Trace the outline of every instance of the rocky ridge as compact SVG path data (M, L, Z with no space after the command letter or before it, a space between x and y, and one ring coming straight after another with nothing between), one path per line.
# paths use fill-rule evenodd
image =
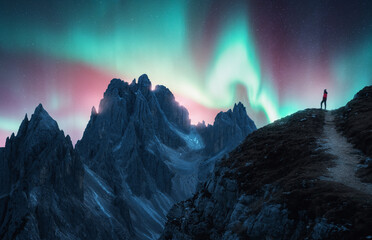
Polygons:
M335 175L330 171L344 160L342 155L333 155L329 148L333 146L323 142L325 125L325 111L316 109L308 109L296 113L257 130L248 136L245 141L225 158L218 162L212 175L192 198L177 204L170 210L164 231L160 239L331 239L372 239L372 231L370 227L372 220L372 204L370 192L356 187L343 184L342 176L340 181L329 176ZM340 132L346 135L349 141L355 144L354 152L347 151L348 157L353 156L360 160L359 164L348 168L351 172L338 172L334 174L358 174L358 168L364 169L362 178L354 177L354 181L359 181L358 186L364 184L362 181L371 177L369 170L369 139L372 128L369 120L372 115L371 87L367 87L358 93L344 108L326 113L334 115L336 120L328 123L339 127Z

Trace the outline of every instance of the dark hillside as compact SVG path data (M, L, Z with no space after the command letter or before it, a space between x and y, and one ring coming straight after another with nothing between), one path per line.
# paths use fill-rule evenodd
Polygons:
M367 167L362 168L358 171L358 175L366 182L372 183L372 114L372 86L368 86L356 94L352 100L345 106L336 111L336 118L335 118L338 129L342 132L355 147L363 152L363 153L369 157L364 159L361 164Z
M346 116L344 123L340 122L342 110L328 112L316 109L307 109L277 121L250 134L240 146L230 153L229 157L220 161L216 168L212 177L193 198L175 205L168 215L168 221L161 239L360 239L372 238L372 215L371 184L362 183L355 175L357 159L368 159L350 144L342 141L344 137L334 129L336 125L342 128L355 145L368 154L371 145L362 141L369 141L371 135L365 134L371 131L371 123L368 119L372 113L367 92L363 89L345 108L352 106L364 119L354 118L354 112ZM343 151L331 151L341 146Z

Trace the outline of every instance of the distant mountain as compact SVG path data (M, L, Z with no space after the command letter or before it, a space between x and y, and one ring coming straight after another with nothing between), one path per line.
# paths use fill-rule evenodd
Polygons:
M317 109L307 109L296 113L257 130L246 138L243 143L234 150L225 158L217 162L212 175L192 198L176 204L169 212L165 229L160 239L175 239L179 240L192 239L372 239L372 233L372 169L372 86L363 89L344 107L334 111L325 111Z
M172 93L165 86L156 86L152 92L150 79L145 74L130 84L114 78L110 83L100 104L98 113L93 107L90 119L83 136L74 149L69 136L65 136L56 123L39 104L29 121L26 115L17 134L7 139L5 147L0 149L0 239L157 239L162 231L168 211L174 203L184 200L192 196L200 185L214 169L214 163L235 147L250 133L256 129L253 121L249 119L242 104L235 105L233 111L218 114L213 125L191 126L188 111L177 103Z
M69 136L65 137L63 131L59 130L58 125L43 108L40 104L36 109L30 120L26 116L22 123L16 136L12 136L6 140L5 148L1 149L0 160L1 167L0 172L0 221L0 239L88 239L103 238L131 238L126 228L119 224L115 224L118 230L109 232L94 208L87 199L87 190L84 184L85 175L83 165L79 157L74 150ZM126 210L120 208L120 212Z
M241 102L235 104L233 110L229 110L226 112L221 112L217 114L213 125L209 125L206 127L201 124L197 125L197 129L205 143L204 154L209 157L209 159L201 162L199 169L199 178L203 183L213 170L216 160L222 157L240 144L243 139L250 133L256 130L256 127L254 123L247 115L245 108Z
M141 239L158 237L163 228L166 214L173 204L186 199L194 193L199 182L203 181L212 170L216 159L234 148L250 133L257 128L247 115L244 107L241 103L235 106L233 111L218 114L213 126L194 126L190 124L188 111L177 103L172 93L165 86L156 86L154 91L151 90L151 83L147 75L143 75L137 80L129 84L118 79L113 79L109 85L99 106L99 114L93 108L91 117L82 139L77 143L76 148L86 168L100 176L113 190L113 194L118 197L130 207L131 219L136 235Z

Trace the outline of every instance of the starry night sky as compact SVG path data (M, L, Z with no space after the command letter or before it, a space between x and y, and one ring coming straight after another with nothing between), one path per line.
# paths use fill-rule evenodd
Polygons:
M217 112L231 108L235 102L242 101L247 107L248 113L259 127L301 109L319 106L324 88L329 91L328 108L333 109L345 105L361 87L372 84L372 1L331 1L327 0L291 1L278 0L248 1L180 0L142 1L98 0L84 1L75 0L57 1L1 0L0 5L0 146L4 145L6 137L17 130L25 113L31 114L40 101L63 130L72 136L73 141L80 139L89 118L91 107L98 105L108 84L113 77L129 81L146 72L153 83L167 86L176 95L176 100L188 108L193 124L203 120L211 124Z

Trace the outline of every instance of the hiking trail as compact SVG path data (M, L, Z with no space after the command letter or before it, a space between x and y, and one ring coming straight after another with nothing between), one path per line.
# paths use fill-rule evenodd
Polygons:
M372 195L372 184L368 183L364 183L360 181L356 174L360 160L365 157L359 150L354 148L352 144L348 142L346 138L339 133L337 131L335 126L334 117L331 112L327 111L325 114L325 121L323 133L323 144L325 144L327 148L327 152L337 157L333 160L336 166L328 168L329 173L325 180L338 182L352 188L368 194Z

